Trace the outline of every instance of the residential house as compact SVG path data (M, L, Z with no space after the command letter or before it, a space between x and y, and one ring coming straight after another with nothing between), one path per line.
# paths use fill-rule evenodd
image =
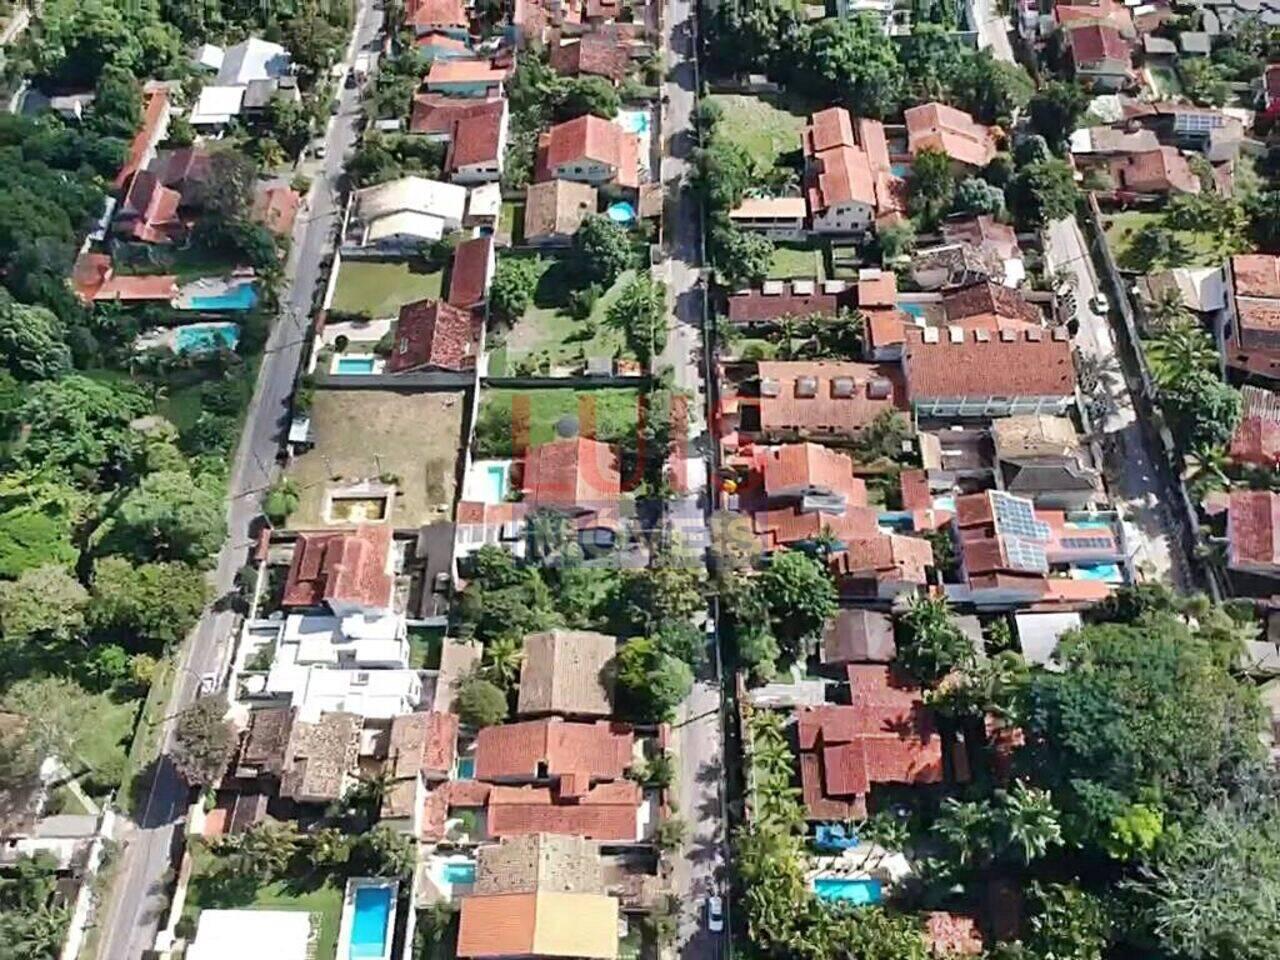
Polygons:
M1272 580L1280 577L1280 495L1267 490L1236 490L1229 493L1227 527L1227 568L1233 574L1243 574Z
M940 151L948 155L959 172L966 174L988 165L998 152L996 135L993 129L976 122L970 114L942 103L930 102L907 109L903 114L907 130L908 150L913 157L924 149Z
M1044 316L1019 292L989 281L982 282L945 292L942 301L945 317L948 324L964 326L968 329L1014 330L1020 332L1030 329L1041 329Z
M891 365L830 361L762 361L757 364L758 398L729 398L724 411L729 426L768 442L784 442L802 440L853 439L878 416L886 412L907 409L904 386L898 367Z
M1236 159L1245 139L1244 125L1240 118L1229 115L1218 109L1198 106L1187 102L1159 101L1153 103L1121 98L1123 120L1129 125L1154 131L1161 143L1201 153L1206 159L1215 164Z
M178 212L181 195L176 191L165 187L154 173L148 170L137 170L116 210L112 231L118 236L150 244L172 244L185 233L185 226Z
M403 305L392 329L392 347L386 361L386 369L391 374L427 371L461 372L474 369L482 351L483 317L471 310L458 308L442 300L425 299Z
M597 27L608 24L613 24L618 18L623 9L623 4L618 0L583 0L583 22Z
M897 221L905 209L905 189L903 181L892 172L883 124L864 118L853 119L843 107L832 107L812 115L800 134L805 163L804 188L811 229L816 233L861 235L878 224Z
M1065 47L1077 81L1092 89L1100 91L1118 91L1133 82L1133 74L1130 45L1115 27L1105 23L1083 23L1064 29Z
M158 144L167 138L172 107L167 87L156 87L145 93L145 102L141 123L132 140L124 163L117 173L113 185L116 190L121 190L137 172L147 167L155 157Z
M416 837L421 833L428 789L450 779L456 762L459 719L455 714L432 710L415 712L395 717L391 721L385 770L394 781L383 798L380 821Z
M730 220L740 229L760 233L774 240L793 241L802 239L806 232L806 218L808 214L808 201L803 197L745 197L738 207L729 212Z
M1010 493L1030 499L1037 507L1076 510L1106 502L1099 471L1093 466L1083 443L1069 418L1041 415L1018 415L996 420L991 428L997 463L997 478L1001 488Z
M618 956L619 907L618 899L600 894L541 891L534 893L510 893L466 896L462 901L455 955L462 958L565 958L569 960L615 960Z
M1148 307L1165 297L1176 296L1188 310L1200 315L1201 319L1208 320L1227 308L1226 285L1223 268L1219 267L1180 267L1146 274L1138 278L1136 283L1143 307Z
M1280 256L1254 253L1231 257L1225 270L1227 310L1220 334L1226 366L1241 375L1271 380L1280 380Z
M469 36L469 20L463 0L406 0L404 7L404 25L412 29L416 37L422 37L434 34L441 34L459 41L466 41Z
M236 957L242 960L260 960L266 956L276 960L306 960L315 953L314 915L305 911L285 909L223 909L201 908L184 955L187 960L222 960L227 957Z
M110 255L99 253L81 253L73 266L72 285L78 297L86 303L115 301L122 304L151 303L167 304L178 296L177 276L173 275L116 276Z
M921 291L936 291L1001 279L1003 270L1001 262L994 256L966 240L919 248L912 253L908 267L912 281Z
M176 190L181 194L180 209L198 209L204 206L206 187L213 174L213 164L210 151L203 141L190 146L158 152L146 168L158 177L164 186Z
M325 804L341 799L347 788L356 781L363 717L351 712L328 712L309 721L300 718L297 710L286 707L251 710L248 725L231 770L236 780L253 782L257 790L302 804Z
M463 223L465 229L486 232L490 235L497 233L503 204L501 187L498 182L486 182L469 188L467 208Z
M987 258L996 260L1000 266L998 274L989 278L1013 289L1021 285L1026 274L1021 251L1014 229L1011 225L999 222L990 215L983 214L946 220L941 226L942 237L949 243L967 245L978 250Z
M619 125L590 114L554 126L539 138L535 180L564 179L587 183L598 187L612 184L622 188L636 189L639 185L639 141L637 136L626 132Z
M930 542L917 537L894 533L878 533L872 537L848 540L842 549L828 557L828 568L842 600L856 602L873 600L890 601L903 594L912 595L927 583L927 571L935 562Z
M512 66L489 59L449 59L437 58L432 63L424 82L427 92L466 97L497 98L502 96L505 82L511 77Z
M212 84L202 87L198 97L188 116L188 120L197 131L206 133L224 128L241 115L247 86L241 85L224 85Z
M549 47L549 64L556 73L565 76L595 76L603 78L616 85L625 79L630 69L631 59L628 46L618 39L596 34L587 34L577 38L563 37Z
M282 606L289 608L313 608L327 606L337 618L353 614L386 612L390 610L394 585L395 554L392 548L392 529L390 524L361 524L353 531L311 532L298 534L283 591Z
M285 183L275 183L259 186L255 191L253 202L250 211L250 220L265 227L274 235L280 237L290 237L302 201L300 195Z
M471 310L482 308L487 301L489 290L496 268L496 261L492 236L480 236L461 242L455 247L451 264L448 303L458 309Z
M1132 153L1113 159L1109 167L1111 179L1117 192L1127 194L1198 194L1201 190L1201 180L1192 170L1186 157L1176 147L1162 146L1154 150L1138 153Z
M893 622L888 615L863 608L845 608L840 609L826 623L820 648L821 661L825 667L839 669L843 674L848 665L858 663L888 664L894 660L896 653Z
M1028 329L1020 333L1005 329L995 334L986 329L965 330L955 325L945 328L908 329L902 368L906 395L918 416L952 419L969 417L990 418L1020 413L1041 413L1064 414L1075 400L1075 379L1069 336L1065 330Z
M215 86L246 86L253 81L279 79L289 74L291 65L289 52L278 44L252 36L243 41L227 48L215 79Z
M410 175L403 178L356 191L355 218L358 231L357 245L391 250L416 249L425 241L437 240L447 233L461 228L467 201L467 189L461 186Z
M527 187L524 220L524 241L530 245L550 247L571 245L573 236L584 220L598 210L598 194L596 188L590 184L561 179L553 179L539 183L532 183Z
M851 705L828 704L802 707L796 713L802 793L807 819L821 821L862 819L872 811L869 801L876 786L895 785L922 786L942 783L946 777L941 738L918 690L898 684L888 666L850 664L847 668ZM968 780L968 767L959 744L952 758L951 779L962 782Z
M766 280L760 288L732 293L727 296L726 314L730 324L749 327L770 327L783 318L801 318L816 315L835 317L843 310L851 310L857 305L856 288L841 280L820 281L795 279L790 281Z
M241 113L247 117L262 116L274 100L279 99L297 103L301 101L301 94L295 77L286 76L280 78L256 79L249 82L245 87L245 92L241 104Z
M486 831L489 837L498 839L540 833L568 834L610 843L632 843L641 841L653 831L653 810L645 801L640 787L632 780L617 780L583 788L575 777L562 777L556 786L491 787L487 795Z
M1231 439L1228 452L1234 462L1263 468L1274 469L1280 468L1280 398L1270 390L1246 384L1240 388L1242 403L1241 418Z
M1091 126L1078 129L1071 133L1069 140L1071 153L1078 163L1098 160L1103 161L1136 153L1150 152L1161 146L1154 130L1143 128L1134 130L1105 126Z
M1103 23L1116 30L1127 40L1135 39L1137 32L1132 13L1128 6L1120 0L1081 0L1081 2L1054 2L1052 14L1055 26L1065 29L1084 24Z
M589 631L555 629L547 632L532 634L524 637L517 711L519 717L535 717L553 715L572 718L606 718L613 714L614 665L617 645L615 637Z
M529 511L552 510L575 518L579 526L598 525L617 518L621 489L621 479L615 449L608 444L586 437L553 441L531 448L524 458L521 483L524 503Z
M621 780L633 764L634 734L629 726L602 721L592 723L568 721L556 716L484 728L477 735L475 746L475 779L502 784L553 784L565 796L582 794L595 782Z
M468 40L458 38L445 31L436 30L426 32L415 37L415 47L424 62L431 64L438 60L472 59L474 52Z
M542 890L584 894L604 894L602 863L598 843L581 837L549 834L529 834L479 846L476 851L475 881L472 893L479 896L516 893L534 893Z
M511 20L512 39L522 46L531 43L542 46L548 42L552 28L557 28L567 25L579 25L582 21L582 5L575 0L514 0Z
M410 132L424 133L431 139L447 142L447 146L443 169L453 183L468 185L500 181L508 139L509 115L507 100L502 98L478 100L472 98L446 97L430 94L416 99L410 125Z

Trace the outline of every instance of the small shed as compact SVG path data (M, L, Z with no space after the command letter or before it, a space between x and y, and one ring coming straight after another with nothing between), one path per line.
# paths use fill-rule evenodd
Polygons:
M896 654L892 620L885 614L863 609L842 609L826 623L821 651L822 663L839 667L852 663L887 663L893 660Z
M1185 31L1180 33L1178 39L1179 47L1183 55L1192 56L1209 56L1211 49L1211 37L1209 32L1195 31Z

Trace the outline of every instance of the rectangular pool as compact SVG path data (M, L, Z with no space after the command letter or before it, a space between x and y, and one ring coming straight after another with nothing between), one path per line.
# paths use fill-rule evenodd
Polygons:
M458 759L457 770L457 779L464 780L474 779L475 765L475 759L471 757L466 757Z
M223 292L215 295L195 296L190 297L188 309L208 311L248 311L256 305L258 296L255 286L252 282L246 282L230 286Z
M475 882L476 874L476 864L472 862L452 861L445 864L443 872L445 880L452 884L471 884Z
M392 889L388 886L362 886L357 889L354 898L354 915L351 930L349 958L384 957L388 940L391 934L390 923L392 904Z
M375 367L375 358L371 356L342 356L337 359L336 366L336 374L373 374Z
M881 901L883 893L881 881L869 878L855 879L843 877L818 877L813 882L813 890L818 897L829 900L838 900L857 905L877 904Z
M903 311L916 318L925 318L925 309L923 304L908 302L900 302L898 306Z
M177 328L174 333L175 352L181 355L210 353L225 349L234 350L238 343L241 331L237 323L222 323L194 324Z

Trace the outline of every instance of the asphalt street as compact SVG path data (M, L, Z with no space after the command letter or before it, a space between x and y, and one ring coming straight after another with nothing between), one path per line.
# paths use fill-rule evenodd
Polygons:
M252 524L259 514L260 496L273 479L282 433L287 427L288 406L325 257L332 247L341 210L339 189L344 157L356 139L360 108L360 90L340 91L340 109L327 131L324 167L316 172L308 204L295 227L279 315L267 345L243 435L232 466L227 520L229 534L211 579L217 599L233 593L236 573L246 560ZM159 926L165 919L175 850L186 807L188 788L162 755L144 799L134 805L135 819L119 838L123 845L112 890L99 919L98 957L102 960L133 960L152 947ZM195 698L202 674L214 673L221 677L234 638L235 614L214 601L184 648L161 739L163 753L168 751L173 735L173 716ZM349 68L357 51L376 37L383 17L369 0L360 0L356 24L344 63Z

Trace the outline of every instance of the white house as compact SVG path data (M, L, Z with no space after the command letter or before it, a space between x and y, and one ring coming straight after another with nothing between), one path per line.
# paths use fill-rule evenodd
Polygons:
M189 120L192 126L198 129L212 129L224 127L242 112L246 86L211 85L204 87L190 113Z
M359 245L392 248L414 246L425 240L439 240L445 233L461 228L466 210L468 191L464 186L411 176L360 190L356 197L356 213L360 230Z
M289 73L290 67L290 55L284 47L255 37L251 37L226 49L215 82L220 85L245 85L255 80L277 79Z

